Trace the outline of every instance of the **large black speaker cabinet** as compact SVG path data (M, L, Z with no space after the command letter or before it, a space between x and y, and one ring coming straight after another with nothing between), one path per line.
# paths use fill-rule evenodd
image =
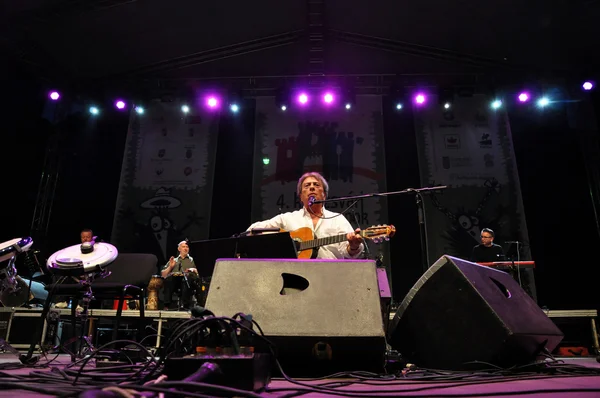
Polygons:
M366 260L323 260L223 259L216 262L205 307L219 316L232 316L239 312L252 315L270 341L276 345L280 362L285 373L298 377L320 376L340 371L361 370L379 372L383 370L386 346L375 261Z
M500 366L510 366L532 362L544 348L551 352L559 343L564 335L510 275L504 272L449 256L443 256L432 265L411 289L399 307L388 331L388 342L409 361L421 367L456 370L490 366L479 362L491 363Z

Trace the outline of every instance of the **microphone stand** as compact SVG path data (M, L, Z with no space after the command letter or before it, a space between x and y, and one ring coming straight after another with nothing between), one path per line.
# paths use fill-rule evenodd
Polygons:
M434 187L429 187L416 189L412 188L408 188L404 190L398 191L379 193L372 193L352 196L340 197L329 199L312 201L312 204L327 203L343 200L356 200L377 197L384 197L401 194L415 193L416 197L415 198L418 210L418 218L420 233L421 247L421 251L423 270L426 271L429 267L429 263L427 247L425 213L423 202L423 194L439 191L447 188L447 186L436 186Z
M356 203L354 203L351 208L350 210L351 212L357 227L360 228L360 225L357 214L356 215L355 209ZM368 246L368 242L365 240L363 240L363 247L364 245L365 258L372 259L370 250Z

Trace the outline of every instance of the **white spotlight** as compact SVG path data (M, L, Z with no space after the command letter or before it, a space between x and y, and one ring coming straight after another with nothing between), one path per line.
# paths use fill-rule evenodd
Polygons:
M494 109L499 109L502 105L502 101L500 100L495 100L491 103L491 107Z
M550 101L547 97L542 97L537 101L537 105L542 108L548 105L549 105Z
M185 105L184 104L181 108L182 112L184 113L188 113L190 110L189 106Z

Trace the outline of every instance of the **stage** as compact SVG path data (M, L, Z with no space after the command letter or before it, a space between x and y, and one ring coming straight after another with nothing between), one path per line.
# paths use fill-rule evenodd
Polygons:
M286 397L299 396L303 391L306 397L329 396L347 396L358 397L381 396L426 396L430 397L443 396L491 396L502 397L524 395L536 397L559 396L575 396L596 397L600 395L600 364L593 358L558 358L551 366L558 371L554 374L530 372L512 375L498 376L460 373L429 375L430 381L425 381L419 370L415 370L393 380L361 380L347 377L318 380L295 380L301 385L282 379L273 379L265 391L245 394L237 393L234 396ZM92 388L89 383L91 378L83 376L77 384L73 385L73 376L63 372L71 362L69 356L60 354L49 366L41 368L20 367L16 369L2 370L0 397L11 397L16 395L29 397L56 396L78 396L78 391ZM18 364L18 360L13 354L0 354L0 368L5 369L12 363ZM312 390L308 386L336 388L336 390L321 391ZM24 383L36 391L17 389L20 383ZM198 389L196 393L213 396L217 393ZM105 388L116 383L98 383L97 388ZM94 370L94 365L85 366L86 371ZM596 376L582 374L587 370L591 373L595 371ZM76 373L79 367L73 366L71 370ZM121 391L124 395L115 394L114 396L127 396L125 392ZM160 388L160 383L151 385ZM452 376L456 381L448 380ZM442 382L444 376L447 380Z

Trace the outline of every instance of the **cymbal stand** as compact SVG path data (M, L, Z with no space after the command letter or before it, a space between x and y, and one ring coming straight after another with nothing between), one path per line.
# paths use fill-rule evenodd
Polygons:
M74 337L69 340L65 345L75 341L81 341L76 352L71 353L71 359L73 362L78 359L82 358L90 351L94 351L95 348L89 336L86 335L86 326L88 319L90 303L94 298L92 289L92 285L96 277L104 278L110 275L110 271L104 270L100 274L93 273L89 273L82 276L79 281L83 288L84 292L82 299L82 311L77 315L77 303L71 302L71 316L74 333ZM75 336L76 330L76 318L80 317L81 332L79 337ZM84 353L82 343L86 343L87 349Z

